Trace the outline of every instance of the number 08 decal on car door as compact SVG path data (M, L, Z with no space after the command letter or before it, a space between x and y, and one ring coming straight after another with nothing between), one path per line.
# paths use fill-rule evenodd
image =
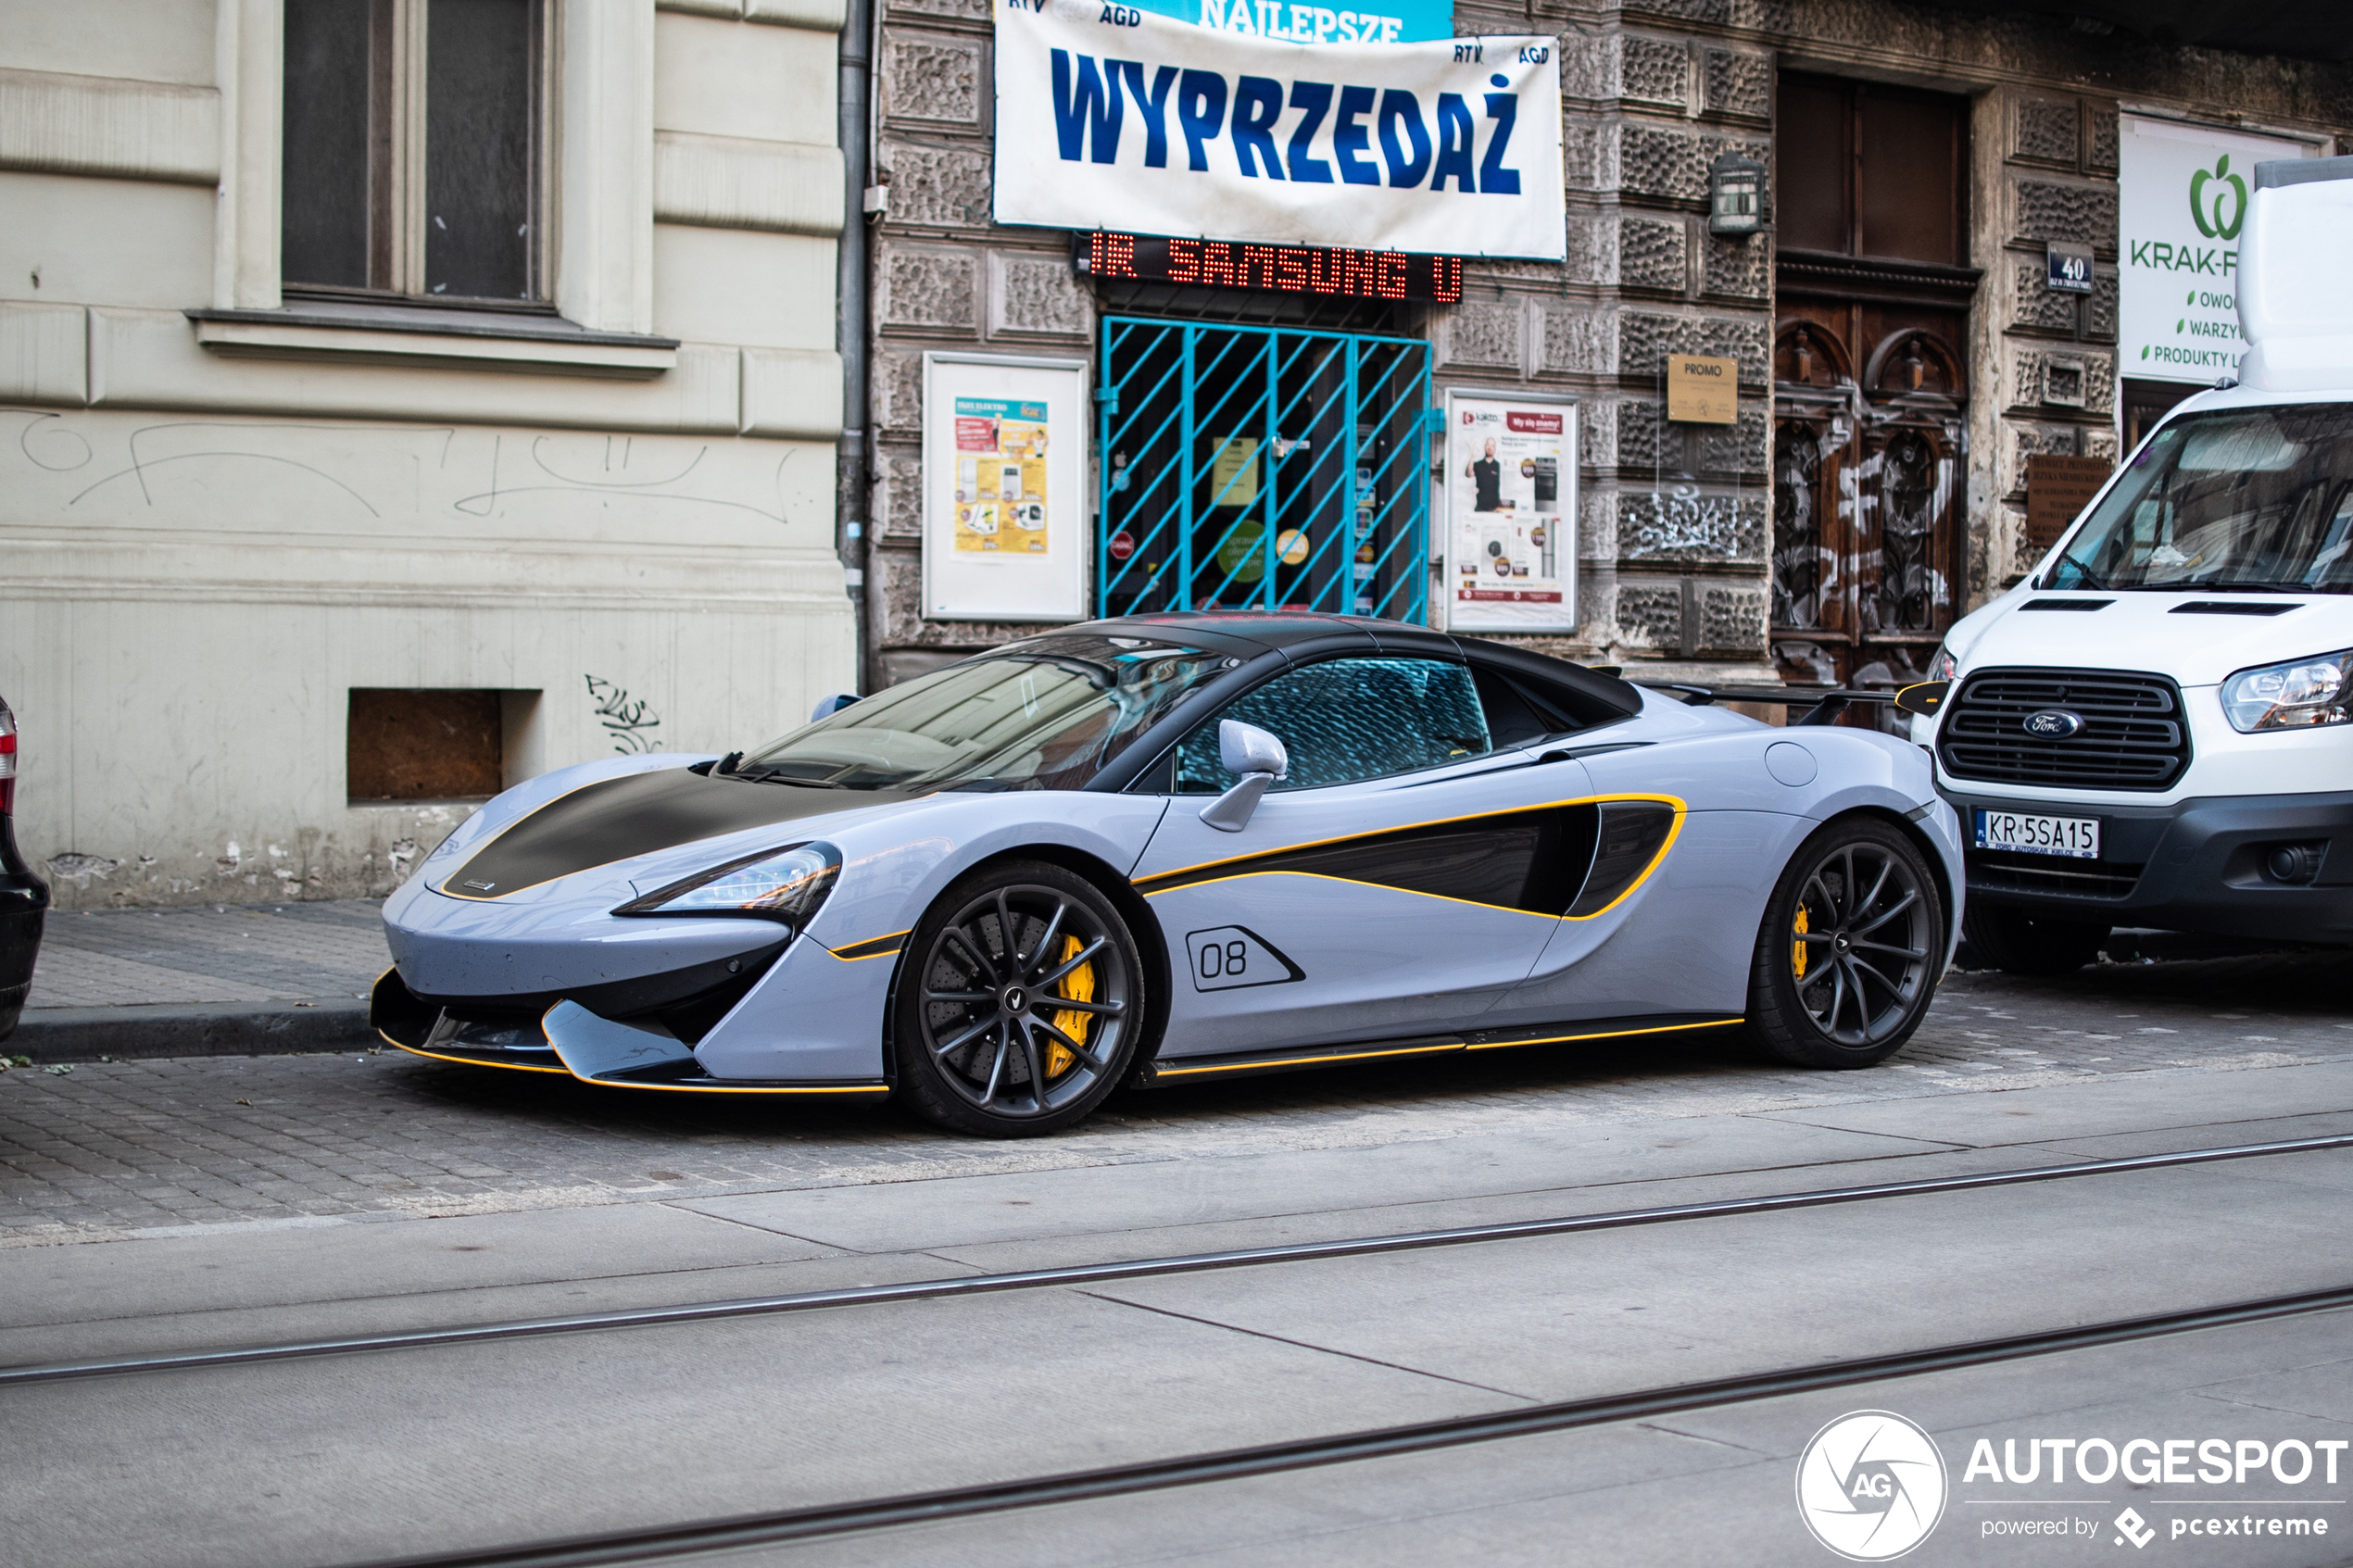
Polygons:
M1193 987L1200 992L1292 983L1304 979L1304 972L1259 935L1240 925L1227 925L1187 934L1186 939Z

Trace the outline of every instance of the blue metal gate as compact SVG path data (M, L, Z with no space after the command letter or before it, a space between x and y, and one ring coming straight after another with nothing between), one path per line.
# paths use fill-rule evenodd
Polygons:
M1430 347L1421 340L1344 332L1105 317L1098 404L1097 613L1107 616L1164 610L1310 608L1427 623Z

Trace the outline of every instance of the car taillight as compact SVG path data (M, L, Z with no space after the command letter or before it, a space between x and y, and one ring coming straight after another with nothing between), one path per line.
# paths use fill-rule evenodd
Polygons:
M12 714L4 701L0 701L0 817L12 814L17 766L17 734Z

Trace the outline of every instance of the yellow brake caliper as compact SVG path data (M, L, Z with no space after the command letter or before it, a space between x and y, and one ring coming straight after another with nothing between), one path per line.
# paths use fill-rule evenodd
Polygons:
M1094 1000L1095 982L1091 962L1074 969L1062 982L1056 994L1067 1000L1087 1001ZM1077 1010L1063 1010L1054 1012L1051 1024L1063 1034L1083 1045L1092 1015ZM1077 1060L1074 1052L1059 1042L1049 1042L1046 1067L1049 1079L1058 1078ZM1083 945L1076 936L1066 936L1061 961L1067 961L1081 952Z
M1808 965L1806 945L1802 937L1810 930L1809 914L1802 903L1796 913L1793 924L1795 938L1793 943L1793 964L1794 976L1801 980L1805 977Z

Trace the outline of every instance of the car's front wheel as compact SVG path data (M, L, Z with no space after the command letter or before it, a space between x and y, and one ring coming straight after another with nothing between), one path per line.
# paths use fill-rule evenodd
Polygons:
M916 1113L953 1130L990 1136L1035 1136L1069 1125L1091 1112L1117 1084L1134 1059L1146 1010L1139 950L1117 909L1093 884L1061 866L1017 860L986 868L954 885L936 902L912 935L894 999L893 1039L898 1088Z
M1873 1065L1897 1051L1919 1027L1931 997L1945 950L1946 919L1937 883L1924 857L1906 834L1883 822L1857 817L1832 822L1812 834L1789 861L1768 904L1753 960L1747 1022L1750 1035L1776 1057L1806 1067L1853 1068Z

